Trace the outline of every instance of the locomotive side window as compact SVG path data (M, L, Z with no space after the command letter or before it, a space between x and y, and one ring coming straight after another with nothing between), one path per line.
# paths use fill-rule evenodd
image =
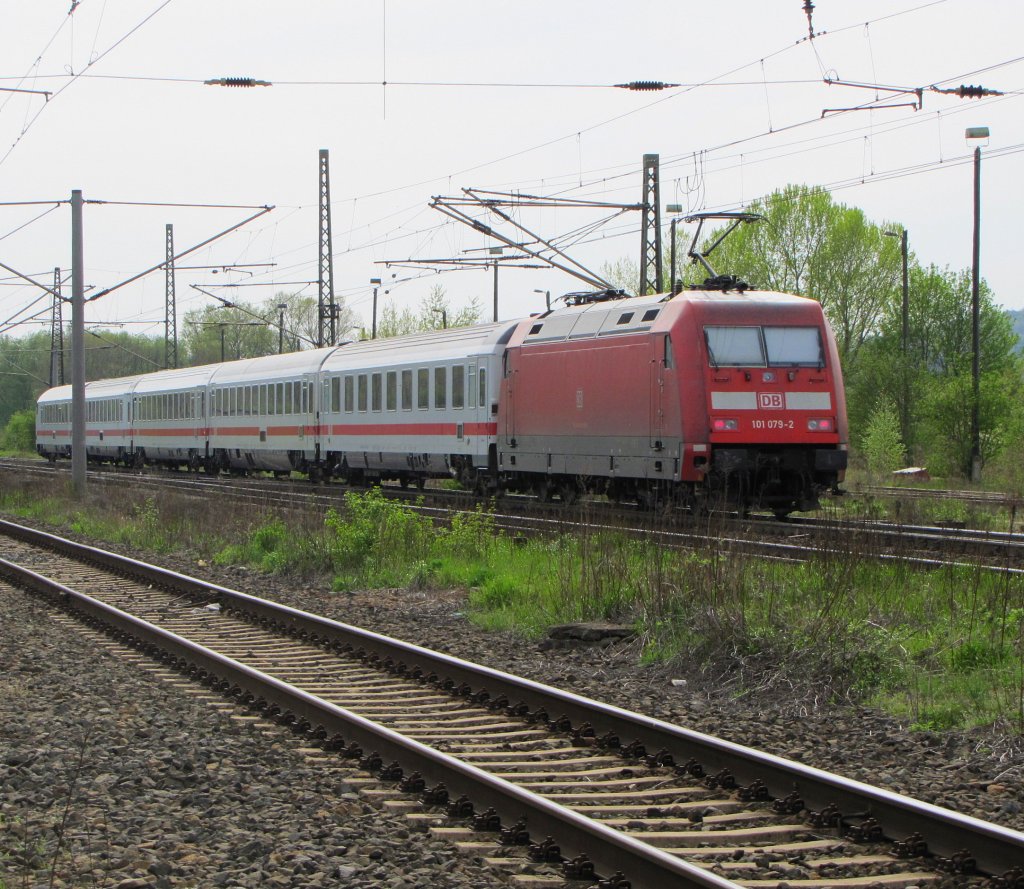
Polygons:
M434 374L435 408L443 410L447 408L447 368L443 367L437 367Z
M429 409L429 370L426 368L420 368L417 372L417 407L421 410Z
M401 373L401 406L403 411L412 410L413 392L412 370L403 370Z
M386 406L388 411L395 411L397 408L397 372L393 371L388 371L386 381Z
M819 329L814 327L764 327L764 337L769 366L803 366L824 367L824 355Z
M710 363L714 366L766 366L759 327L709 327L704 328Z
M462 409L464 405L465 377L465 367L457 365L452 367L452 407L455 409Z

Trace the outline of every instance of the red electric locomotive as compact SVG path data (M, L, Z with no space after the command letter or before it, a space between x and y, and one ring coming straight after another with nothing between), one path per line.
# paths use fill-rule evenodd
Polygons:
M623 299L619 293L578 295L570 307L533 318L519 326L506 352L498 418L497 465L507 487L533 490L543 499L555 494L568 502L582 490L601 491L616 499L635 500L644 505L679 503L700 507L717 504L771 509L778 515L816 507L819 494L842 481L847 461L847 429L842 378L835 341L817 301L780 293L750 290L697 290L676 294Z

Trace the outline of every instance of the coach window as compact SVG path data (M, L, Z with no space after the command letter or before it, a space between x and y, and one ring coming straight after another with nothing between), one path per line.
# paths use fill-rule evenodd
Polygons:
M358 375L358 408L359 412L366 412L368 401L368 381L366 373Z
M301 412L307 415L310 411L310 395L312 384L304 382L301 387Z
M434 405L436 409L444 410L447 406L447 368L443 367L436 367L434 373Z
M386 406L388 411L395 411L397 408L397 372L393 371L387 372L386 387Z
M344 409L346 413L352 413L354 409L354 378L351 376L346 376L344 382L344 392L345 396L344 405Z
M330 397L325 407L329 412L336 413L340 411L341 399L341 377L334 377L330 379L329 385Z
M293 399L292 404L292 412L297 414L302 412L302 390L303 384L299 381L294 381L292 384Z
M417 370L417 405L420 410L429 409L429 371L426 367Z
M402 370L401 406L403 411L412 410L413 391L412 370Z
M380 372L371 374L371 407L373 412L380 412L382 408L382 376Z
M267 412L267 389L266 385L258 385L258 413L264 416Z
M487 388L486 384L487 378L487 372L485 368L481 367L479 370L479 407L485 407L487 402Z
M276 413L279 415L285 413L285 400L284 393L286 388L284 383L277 383L276 386L277 390L276 403Z
M460 365L452 366L452 407L455 409L462 409L464 405L465 377L465 368Z
M283 383L284 395L284 403L283 414L292 414L294 411L294 404L293 387L291 383Z

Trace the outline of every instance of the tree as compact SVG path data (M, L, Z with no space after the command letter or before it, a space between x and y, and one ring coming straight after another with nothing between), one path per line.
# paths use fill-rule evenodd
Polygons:
M893 402L905 418L905 443L915 457L927 456L937 473L970 470L971 411L973 402L972 359L971 278L969 272L913 265L909 271L909 331L907 355L903 356L901 306L889 304L880 321L878 334L866 343L857 361L845 367L851 430L863 429L880 402ZM1020 426L1021 359L1016 352L1016 338L1009 315L994 304L990 289L983 280L980 286L980 385L979 418L983 464L1000 454Z
M278 346L277 329L268 325L277 323L277 311L270 314L260 308L246 303L239 302L230 306L210 306L186 312L183 320L182 351L187 357L186 365L197 365L276 354Z
M319 330L319 298L312 296L306 296L294 293L290 294L282 291L263 303L257 313L272 320L272 329L275 343L277 342L280 313L279 306L283 304L287 306L284 312L284 351L313 348L318 340ZM335 324L336 337L339 341L352 338L352 332L359 328L359 319L355 312L342 300L336 300L336 308L337 312Z
M385 305L378 323L378 337L393 337L420 331L469 326L481 322L481 310L479 300L473 298L468 305L456 310L451 309L449 298L441 285L435 285L421 303L418 312L414 312L408 307L398 310L394 302L390 301Z
M863 343L876 332L881 317L897 296L901 271L899 244L883 234L889 226L870 223L861 210L834 203L828 191L793 185L751 204L750 211L764 215L762 221L738 227L711 255L711 263L719 273L736 275L757 287L809 296L820 302L832 326L843 363L854 360ZM707 238L710 244L721 234L720 229Z

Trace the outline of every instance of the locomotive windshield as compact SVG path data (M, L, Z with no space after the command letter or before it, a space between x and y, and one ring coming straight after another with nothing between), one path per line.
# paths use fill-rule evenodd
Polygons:
M746 327L709 326L704 329L710 362L714 367L725 366L759 367L768 366L824 366L824 355L819 328L813 327Z

